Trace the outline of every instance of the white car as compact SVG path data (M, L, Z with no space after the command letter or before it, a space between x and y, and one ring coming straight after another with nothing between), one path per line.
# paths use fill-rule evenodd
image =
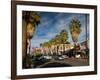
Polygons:
M79 53L78 55L75 55L76 58L80 58L81 57Z
M61 60L65 59L62 57L57 58L60 60Z
M52 57L50 56L44 56L45 59L52 59Z
M62 59L63 57L64 59L68 57L66 55L62 55Z

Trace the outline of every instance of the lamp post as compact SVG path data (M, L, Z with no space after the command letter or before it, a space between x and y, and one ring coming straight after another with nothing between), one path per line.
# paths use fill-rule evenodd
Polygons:
M86 50L87 48L87 14L85 14L85 25L86 37Z

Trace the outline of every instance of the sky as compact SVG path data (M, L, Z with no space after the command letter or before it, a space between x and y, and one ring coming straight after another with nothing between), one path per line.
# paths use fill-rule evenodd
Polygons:
M69 27L70 22L74 17L78 19L80 21L81 25L81 32L79 36L79 40L78 42L80 43L85 41L86 40L85 36L86 37L85 27L86 23L85 25L86 21L85 20L85 15L87 15L87 28L88 38L89 36L89 14L85 14L73 13L66 13L52 12L37 12L39 16L40 14L41 19L40 17L40 23L37 27L36 25L36 30L34 35L31 41L31 47L40 47L40 43L43 43L48 41L53 38L58 34L62 31L60 30L64 30L64 29L68 31L68 38L69 36L68 41L69 42L73 43L70 32Z

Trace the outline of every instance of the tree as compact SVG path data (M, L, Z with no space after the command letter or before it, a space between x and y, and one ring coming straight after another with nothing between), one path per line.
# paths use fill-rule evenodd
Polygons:
M75 52L76 54L77 48L77 44L79 35L81 31L81 23L80 22L77 18L73 18L71 22L70 23L69 28L70 26L70 32L72 37L73 43L74 41L74 46Z
M76 43L78 42L78 38L81 31L81 25L80 21L76 18L73 18L70 23L69 25L70 29L70 34L71 32L73 42Z
M54 39L55 43L56 44L60 44L60 35L56 35Z
M68 32L66 30L62 30L60 33L60 42L63 44L67 43L68 37Z
M36 27L40 22L40 17L36 12L32 11L23 11L22 14L22 43L23 49L22 47L23 59L26 55L27 57L27 53L30 53L30 47L29 42L30 44L31 42L31 40L35 32ZM29 49L29 52L27 52L27 49ZM27 43L28 41L29 43ZM29 47L27 46L29 45Z
M26 49L27 43L26 39L30 39L29 40L32 38L36 28L36 24L37 26L40 22L40 17L36 12L30 11L23 11L22 14L23 18L22 16L23 20L23 25L22 26L23 30L22 28L23 32L23 47L25 51L24 53L26 53Z
M65 45L68 41L68 32L66 30L62 30L60 33L60 43L63 44L63 51L65 51Z

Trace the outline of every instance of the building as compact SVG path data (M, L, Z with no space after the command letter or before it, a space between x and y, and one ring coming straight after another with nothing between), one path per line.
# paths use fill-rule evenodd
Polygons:
M57 45L52 45L49 47L46 46L42 48L45 50L45 54L49 55L49 54L53 55L54 54L58 55L59 53L59 55L69 50L74 48L74 45L70 44L55 44Z

